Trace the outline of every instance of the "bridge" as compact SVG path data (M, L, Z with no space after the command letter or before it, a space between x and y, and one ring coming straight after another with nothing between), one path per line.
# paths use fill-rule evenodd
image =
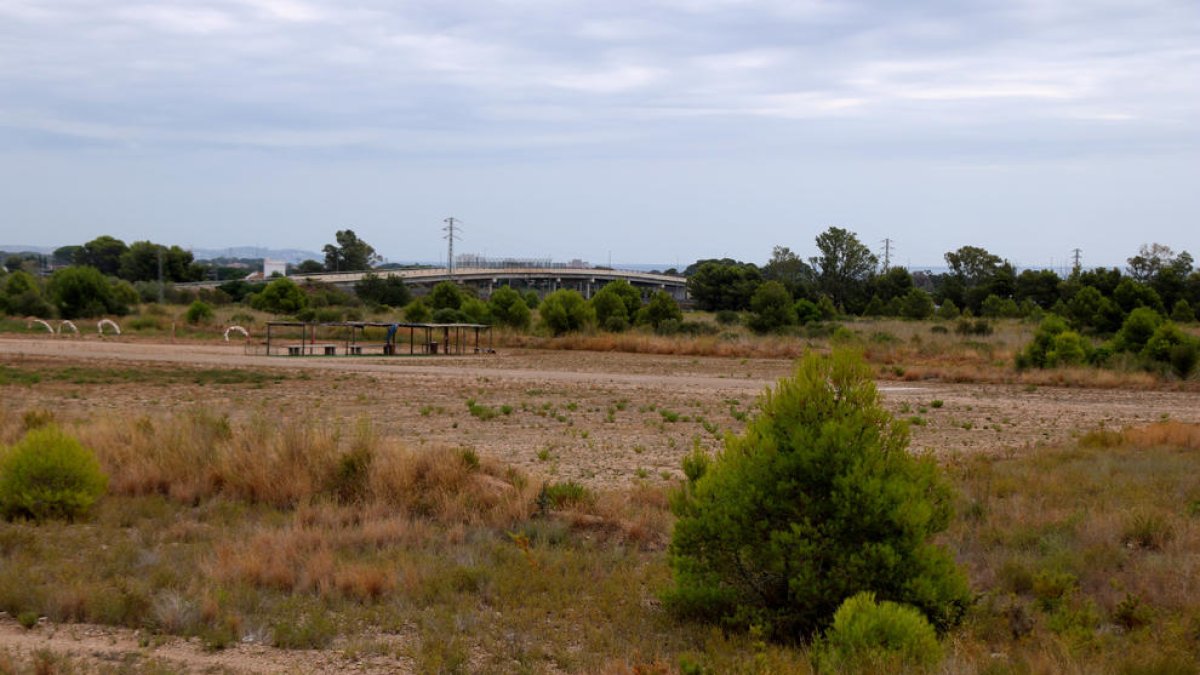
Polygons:
M415 289L428 289L440 282L451 281L476 288L481 297L487 298L495 288L507 285L519 290L535 290L541 295L561 289L574 289L588 299L607 283L624 279L647 296L658 290L666 291L679 302L687 301L686 277L673 275L613 269L551 267L534 268L513 267L509 268L456 268L452 273L445 268L387 269L353 272L334 272L292 275L288 277L300 284L310 281L335 285L349 290L367 274L374 274L382 278L398 277ZM222 282L207 281L182 284L178 287L205 287L214 288Z

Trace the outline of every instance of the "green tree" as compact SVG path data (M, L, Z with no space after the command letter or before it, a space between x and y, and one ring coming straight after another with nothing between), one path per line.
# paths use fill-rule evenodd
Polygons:
M728 438L725 450L710 464L701 451L684 460L685 485L671 500L677 520L669 552L675 586L664 596L668 607L678 614L744 627L759 626L777 640L805 640L826 626L844 600L862 591L873 591L880 599L909 604L920 610L942 632L960 621L972 597L965 578L950 553L930 540L949 525L954 494L932 457L909 454L907 425L894 419L882 406L867 363L857 354L839 349L831 357L808 353L792 376L764 395L743 436Z
M569 332L583 330L595 324L595 313L591 306L577 291L562 289L547 295L542 301L539 307L539 314L543 325L548 329L550 333L556 336Z
M532 313L519 293L509 286L502 286L491 294L489 301L491 313L498 324L522 330L529 328Z
M1016 287L1015 300L1019 302L1027 299L1033 302L1043 309L1049 309L1061 298L1059 290L1063 280L1052 270L1026 270L1021 272L1016 278Z
M638 324L648 325L657 330L669 321L682 322L682 312L676 300L667 291L659 290L652 294L648 303L639 310L635 318Z
M522 295L523 300L524 298L525 303L530 310L536 310L540 304L541 299L536 290L528 289Z
M418 298L407 305L404 311L404 318L406 322L415 323L429 323L432 317L432 312L422 299Z
M1172 308L1171 319L1178 323L1190 323L1196 321L1196 317L1193 309L1186 299L1179 299Z
M457 310L461 307L464 297L462 292L458 285L450 281L445 281L437 283L427 297L427 302L433 310L446 309L452 309Z
M98 269L103 275L116 276L119 272L121 256L125 253L128 248L124 242L107 235L103 235L82 245L73 258L74 264L80 266L89 266Z
M629 314L625 303L620 294L614 290L608 290L609 286L605 286L593 296L589 302L596 316L597 324L606 331L619 332L626 330L631 323Z
M123 315L129 310L115 297L111 282L96 268L85 266L74 266L57 270L50 278L47 289L51 302L61 318L69 319L96 317L111 314Z
M894 298L904 297L914 286L913 276L906 269L899 267L892 267L885 272L873 278L871 284L872 297L878 297L881 303L885 303Z
M308 295L294 282L287 278L277 278L269 283L261 292L253 296L251 303L255 309L276 314L294 314L306 308L309 303Z
M1125 278L1117 285L1112 294L1112 298L1123 311L1128 313L1140 307L1147 307L1160 314L1164 314L1164 307L1161 299L1155 290L1146 284L1138 282L1131 278Z
M761 271L763 280L777 281L781 283L793 297L804 297L810 295L814 277L813 268L787 247L774 246L771 258Z
M298 274L318 274L324 272L325 269L322 263L311 259L306 259L297 265L294 271Z
M412 295L402 277L396 276L389 276L385 278L373 273L367 273L354 286L355 294L365 302L393 307L403 307L411 301Z
M53 252L51 258L53 263L58 266L65 266L75 263L75 257L82 247L77 245L68 245L57 248Z
M936 316L941 319L950 320L959 318L960 314L960 310L953 300L947 297L936 310Z
M161 255L162 269L162 279L167 282L181 282L198 280L200 271L194 267L194 258L192 253L177 246L168 247L148 241L138 241L130 245L120 256L119 263L118 276L129 281L157 281L159 277L159 263Z
M809 260L815 272L818 291L830 297L836 305L851 313L859 314L866 303L868 284L878 265L878 260L868 247L859 241L855 233L836 227L831 227L815 238L819 255Z
M766 333L782 329L797 324L797 316L793 298L783 284L777 281L767 281L758 288L751 299L751 313L746 324L754 331L758 333Z
M738 311L748 309L751 297L762 281L761 273L755 265L726 259L701 261L688 276L687 288L698 308L707 311L733 310Z
M325 270L330 271L359 271L369 269L382 259L376 253L375 249L356 235L353 230L338 230L335 234L336 244L328 244L323 247L323 252L325 256Z
M922 320L930 318L934 312L934 304L931 296L923 290L913 288L900 298L900 316L910 319Z
M53 309L44 296L41 285L36 277L24 271L17 271L8 275L4 279L0 289L0 313L4 313L19 316L32 316L42 318L48 318L53 315Z
M1163 321L1159 313L1147 307L1137 307L1129 314L1114 338L1114 347L1119 351L1140 353Z

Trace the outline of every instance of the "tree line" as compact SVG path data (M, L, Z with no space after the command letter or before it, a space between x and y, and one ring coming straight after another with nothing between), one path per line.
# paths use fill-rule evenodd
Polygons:
M1127 260L1127 268L1073 269L1065 279L1051 270L1026 269L1018 273L1012 263L983 248L967 245L944 254L948 270L942 273L912 272L900 267L882 268L876 255L850 231L833 226L816 237L816 255L805 260L786 247L776 246L765 266L728 259L699 260L685 271L690 295L699 309L720 312L749 312L748 325L763 333L839 315L894 317L922 319L933 317L1027 317L1049 312L1069 318L1084 329L1102 333L1116 332L1132 310L1142 306L1179 321L1194 321L1194 309L1200 301L1200 271L1194 270L1192 255L1156 243L1143 246Z

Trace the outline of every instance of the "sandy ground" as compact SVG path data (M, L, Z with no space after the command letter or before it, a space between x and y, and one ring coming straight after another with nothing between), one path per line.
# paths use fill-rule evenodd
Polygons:
M680 458L696 443L715 450L725 433L739 431L758 394L792 368L787 360L682 357L613 353L519 350L469 357L271 357L247 355L239 344L170 344L96 339L0 338L0 363L36 369L67 365L160 368L244 368L283 375L282 382L254 387L246 385L76 384L61 381L5 388L6 399L23 407L44 405L65 415L158 414L196 405L231 411L234 416L265 412L323 423L351 423L366 417L384 434L401 437L410 443L469 447L540 475L603 486L677 477ZM1200 393L978 384L884 383L879 386L886 404L897 416L912 420L912 448L950 457L963 452L1001 452L1031 448L1102 426L1115 428L1169 418L1200 423ZM479 419L467 412L470 399L499 413L490 420Z
M369 657L352 659L336 649L319 650L283 650L256 644L235 644L218 651L206 650L198 640L149 635L134 630L87 624L54 625L43 621L28 631L10 617L0 612L0 670L3 670L4 656L19 663L36 663L39 653L50 652L60 659L68 659L72 666L116 671L123 666L148 667L155 672L316 674L336 672L372 674L377 673L415 672L410 665L393 658Z

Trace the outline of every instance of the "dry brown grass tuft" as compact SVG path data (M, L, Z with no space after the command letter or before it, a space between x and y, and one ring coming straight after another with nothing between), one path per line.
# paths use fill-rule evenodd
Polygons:
M505 526L530 515L535 494L521 474L453 448L411 450L392 439L380 439L366 422L347 432L336 426L286 422L259 414L237 424L224 415L202 409L164 418L108 419L76 426L80 439L94 451L110 478L110 490L116 494L135 495L160 494L180 503L191 504L218 497L291 509L312 500L343 499L389 507L395 512L448 524ZM387 527L409 527L396 521Z
M1146 426L1127 429L1122 433L1123 440L1132 447L1141 449L1165 447L1186 450L1200 450L1200 424L1188 423L1176 421L1164 421Z

